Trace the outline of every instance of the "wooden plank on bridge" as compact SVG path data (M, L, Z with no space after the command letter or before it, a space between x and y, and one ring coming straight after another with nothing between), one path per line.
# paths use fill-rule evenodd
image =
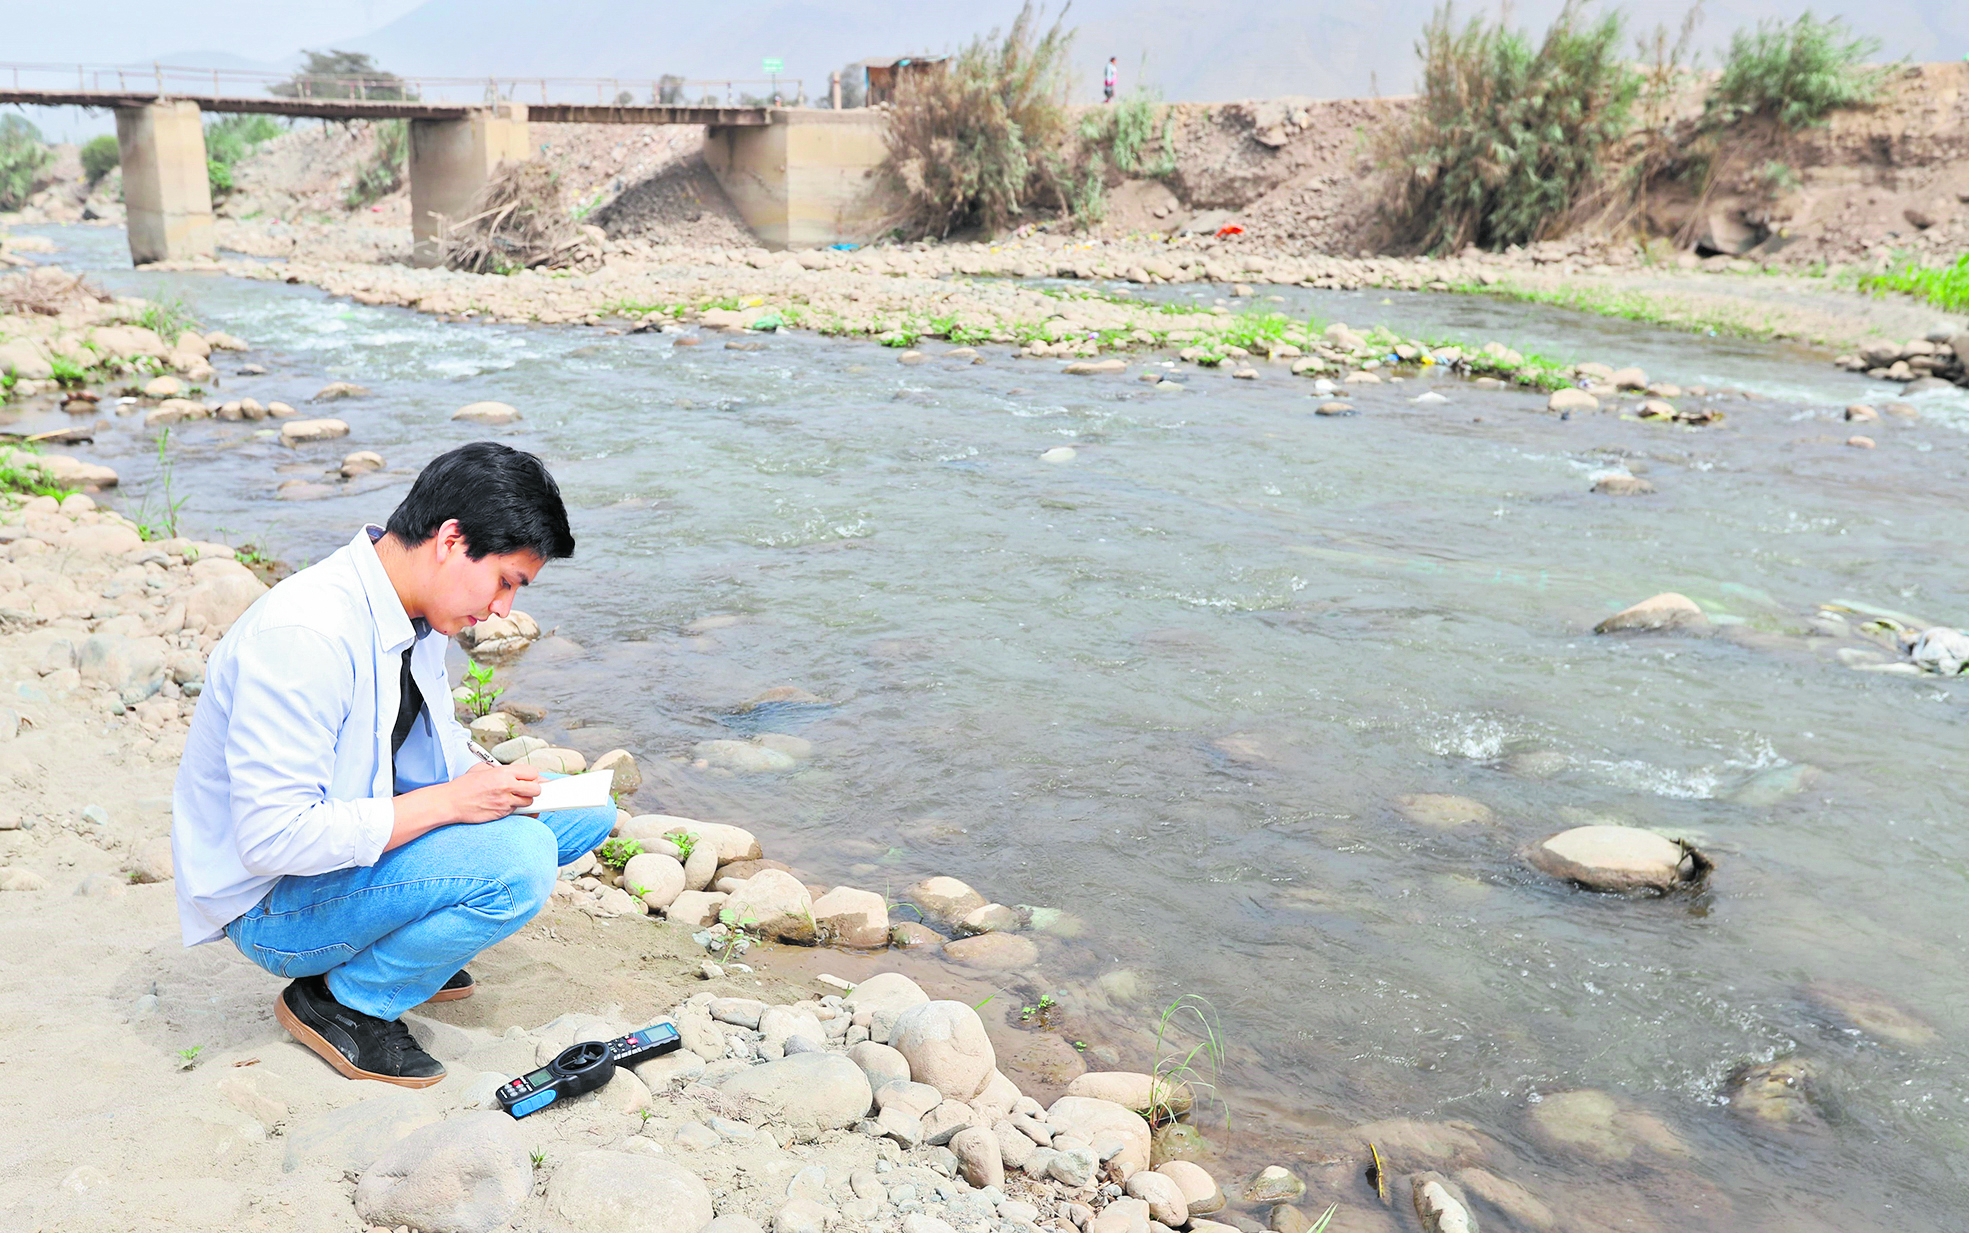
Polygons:
M450 103L427 103L414 100L379 100L210 95L174 92L66 90L0 87L0 103L107 108L147 106L162 99L194 102L204 112L265 114L341 120L414 119L455 120L490 107ZM773 122L770 108L672 105L619 106L596 104L536 103L526 105L528 119L534 122L645 125L698 124L721 126L764 126Z

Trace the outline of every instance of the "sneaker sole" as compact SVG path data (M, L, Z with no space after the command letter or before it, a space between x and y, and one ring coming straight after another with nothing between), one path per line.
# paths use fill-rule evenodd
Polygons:
M476 985L472 984L458 989L442 989L432 995L427 999L427 1003L443 1002L460 1000L471 997L475 991Z
M276 999L276 1019L294 1038L319 1056L345 1077L353 1079L373 1080L411 1088L423 1088L438 1084L446 1074L427 1077L399 1077L364 1071L357 1067L319 1034L298 1019L281 996Z

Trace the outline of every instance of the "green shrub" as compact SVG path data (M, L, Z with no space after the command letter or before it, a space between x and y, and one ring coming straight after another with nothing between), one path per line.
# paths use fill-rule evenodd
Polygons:
M375 151L372 157L359 168L344 200L348 209L358 209L394 192L402 184L407 162L408 138L408 122L401 119L387 119L375 123Z
M45 470L34 446L23 443L0 445L0 492L32 496L48 495L58 498L65 496L68 490L56 481L50 472Z
M286 129L272 117L256 114L231 114L207 122L204 133L208 159L208 180L214 202L222 200L233 192L236 184L231 168L251 154L258 144L284 133Z
M1909 263L1880 275L1864 277L1859 281L1862 289L1882 293L1891 291L1905 293L1933 304L1944 311L1969 312L1969 253L1965 253L1951 265L1942 267L1922 267Z
M53 159L53 153L42 142L40 132L32 123L17 115L0 116L0 210L15 210L24 205L37 186L40 171Z
M1582 0L1567 0L1537 48L1524 33L1476 18L1458 32L1448 5L1438 9L1416 47L1423 64L1422 92L1406 123L1394 127L1380 149L1381 161L1398 172L1389 221L1396 246L1431 252L1454 251L1471 242L1489 249L1530 242L1550 233L1600 171L1604 152L1625 133L1641 79L1617 51L1623 21L1617 12L1589 21Z
M120 150L117 138L110 134L102 134L91 139L80 148L79 156L88 183L92 186L98 183L111 171L120 166Z
M1790 25L1775 20L1761 23L1755 31L1735 31L1723 69L1705 104L1706 120L1725 125L1750 116L1766 116L1785 128L1798 129L1821 123L1833 109L1870 106L1878 97L1892 67L1867 67L1865 61L1880 50L1878 40L1854 36L1842 19L1819 20L1808 10Z
M1058 19L1041 35L1039 14L1028 0L1002 40L997 31L971 41L939 70L906 79L895 97L888 133L889 153L882 170L905 202L904 231L941 236L970 225L996 233L1046 196L1067 207L1059 151L1068 130L1064 105L1071 34Z
M633 857L642 853L644 849L638 840L616 837L606 840L596 852L598 860L610 869L619 870Z

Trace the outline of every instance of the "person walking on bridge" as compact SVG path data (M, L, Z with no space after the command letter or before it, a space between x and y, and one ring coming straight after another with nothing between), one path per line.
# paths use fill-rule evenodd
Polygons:
M1103 84L1104 94L1104 103L1110 103L1114 100L1118 78L1118 67L1117 58L1111 56L1105 67Z

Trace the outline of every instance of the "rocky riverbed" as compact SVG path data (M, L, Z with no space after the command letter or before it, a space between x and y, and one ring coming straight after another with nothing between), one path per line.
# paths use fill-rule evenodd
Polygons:
M623 1203L614 1189L597 1199L586 1181L620 1160L591 1160L556 1180L589 1150L650 1153L649 1139L703 1185L717 1213L799 1228L817 1217L795 1199L832 1209L849 1228L879 1192L854 1180L861 1169L875 1174L882 1187L875 1215L900 1225L917 1216L964 1228L1033 1219L1055 1225L1096 1211L1114 1227L1145 1227L1155 1200L1128 1191L1127 1178L1071 1187L1044 1157L1039 1175L1007 1158L1001 1139L999 1195L958 1169L941 1184L908 1173L899 1198L884 1179L890 1172L951 1164L922 1139L907 1147L866 1069L870 1102L854 1120L787 1147L774 1130L786 1117L718 1103L737 1076L770 1071L817 1022L821 1053L877 1055L873 1014L861 1040L849 1004L855 990L907 978L928 996L971 1010L990 1041L995 1068L1042 1112L1035 1127L1053 1136L1052 1108L1065 1096L1097 1099L1082 1082L1086 1069L1132 1076L1099 1083L1134 1083L1166 1057L1155 1040L1154 1015L1127 968L1115 966L1093 981L1075 967L1086 950L1138 953L1139 938L1070 936L1086 923L1061 910L1078 906L1069 897L1028 893L1033 870L971 877L984 894L942 877L909 878L892 890L885 867L872 860L846 871L847 858L827 849L778 850L779 803L736 807L737 801L772 801L767 785L822 781L844 760L836 747L752 719L840 711L844 694L782 685L728 695L726 728L663 741L673 756L638 759L622 747L635 742L525 703L543 677L531 661L570 654L568 640L524 617L481 630L467 650L522 682L489 708L466 702L480 737L503 757L563 769L606 765L627 795L616 846L567 870L552 907L529 931L486 958L481 996L462 1006L431 1008L425 1031L468 1081L514 1073L566 1034L631 1028L664 1014L685 1025L708 1015L722 1043L692 1029L723 1082L648 1089L655 1113L615 1109L601 1098L568 1106L567 1152L544 1151L532 1193L516 1200L521 1224L594 1223L593 1205ZM100 1155L85 1158L72 1139L50 1144L17 1194L62 1227L141 1223L142 1203L210 1201L247 1226L306 1227L305 1219L392 1219L395 1208L362 1208L365 1183L374 1202L417 1202L416 1178L449 1184L440 1161L512 1159L513 1141L465 1117L482 1103L448 1081L435 1097L444 1125L393 1155L315 1165L286 1153L309 1121L372 1103L379 1096L342 1083L283 1038L266 1013L274 982L216 947L181 956L169 938L169 888L126 879L155 867L170 767L198 664L226 614L214 604L249 598L257 585L221 546L166 539L143 542L135 524L77 497L17 502L0 519L0 540L17 575L0 576L9 625L9 686L21 699L8 771L35 808L10 838L8 881L27 893L0 897L32 943L13 959L24 965L12 1017L57 1015L74 1021L99 1051L124 1057L116 1085L91 1090L84 1103L107 1122L168 1120L173 1145L188 1145L176 1171L224 1183L199 1191L146 1171L141 1133L114 1126ZM1196 1134L1201 1167L1231 1201L1220 1211L1189 1213L1235 1226L1296 1227L1337 1203L1332 1229L1406 1229L1411 1209L1442 1225L1453 1204L1506 1227L1630 1227L1645 1217L1663 1228L1687 1227L1743 1201L1717 1187L1698 1165L1707 1147L1698 1116L1665 1117L1634 1085L1602 1080L1590 1073L1545 1083L1509 1117L1474 1120L1440 1112L1388 1117L1432 1102L1367 1093L1278 1117L1291 1133L1267 1134L1268 1113L1232 1132L1215 1124L1207 1090L1197 1085L1200 1109L1161 1138L1178 1151ZM1175 355L1146 364L1155 385L1110 370L1101 356L1058 355L1056 364L1010 363L1011 343L872 353L916 388L937 374L1027 370L1101 398L1137 391L1146 400L1174 399L1184 385L1211 379L1232 395L1287 386L1301 395L1296 410L1327 411L1298 421L1324 430L1368 426L1393 441L1405 422L1439 421L1467 399L1509 397L1550 433L1567 424L1627 425L1628 418L1694 442L1761 422L1755 400L1669 385L1631 367L1605 364L1542 365L1501 345L1446 347L1342 325L1288 336L1282 325L1264 349L1221 347L1211 373L1183 369ZM1409 791L1380 806L1426 849L1444 847L1475 868L1488 868L1493 847L1530 887L1596 886L1636 895L1599 905L1570 895L1554 902L1575 928L1606 910L1642 931L1661 930L1687 906L1690 919L1750 902L1737 879L1767 877L1738 842L1713 843L1706 819L1686 815L1659 834L1603 807L1510 805L1515 784L1547 784L1579 775L1580 765L1548 742L1539 748L1498 748L1471 755L1496 763L1503 776L1479 789ZM92 298L96 307L36 315L47 354L97 357L84 385L60 384L24 396L37 409L60 403L80 428L100 416L125 426L140 422L279 447L283 469L301 469L280 495L340 498L385 475L381 454L347 447L372 443L379 424L366 389L348 380L319 385L313 396L346 419L282 417L289 405L234 396L232 383L273 355L252 351L217 355L226 370L212 389L193 387L214 358L212 332L166 331L125 355L88 345L156 306ZM1799 673L1820 659L1850 670L1853 680L1935 682L1961 664L1947 633L1903 614L1833 601L1782 617L1763 607L1746 623L1725 602L1666 594L1601 621L1613 680L1637 662L1697 654L1714 665L1739 652ZM1794 1145L1833 1133L1828 1115L1853 1077L1809 1050L1729 1065L1690 1086L1756 1132L1792 1136ZM1910 1052L1945 1049L1946 1035L1918 1014L1870 991L1822 978L1799 995L1813 1016L1852 1038ZM1905 405L1883 403L1814 417L1831 420L1795 456L1881 464L1901 450L1937 448L1937 435ZM1618 464L1570 482L1578 499L1608 510L1646 510L1649 503L1603 498L1645 496L1666 471L1692 492L1712 457L1728 472L1741 464L1727 451L1689 459L1608 453ZM695 326L666 312L644 337L601 346L659 346L664 357L699 354L670 344L688 339L743 364L788 341L711 313L743 314L765 306L699 310ZM1218 732L1203 752L1221 772L1244 780L1276 778L1301 755L1294 730ZM1733 806L1780 810L1803 794L1821 772L1793 762L1762 768L1730 792ZM518 399L525 407L481 400L420 422L428 435L451 413L457 430L527 432L545 413L545 403ZM1082 472L1113 449L1103 431L1082 430L1067 444L1023 453L1028 465L1054 476ZM681 643L704 650L762 627L744 615L700 610L673 632ZM1287 912L1317 911L1342 932L1382 911L1366 901L1338 909L1315 887L1294 887ZM666 811L694 782L754 790L715 811ZM828 1171L801 1184L746 1185L751 1169L777 1168L780 1154ZM100 785L55 774L60 759L97 759L128 772L119 783ZM1385 550L1359 540L1307 545L1334 563ZM693 1213L696 1190L673 1172L636 1194L674 1195ZM942 1092L926 1113L978 1117L982 1093L956 1099ZM272 1103L257 1104L218 1064L267 1077ZM1073 1028L1028 1034L1004 1001L1029 998L1020 1008ZM775 1043L766 1023L765 1004L788 1011L798 1028ZM1431 891L1467 904L1481 883L1451 877ZM1189 642L1156 633L1143 644L1180 658L1195 654ZM900 640L885 639L879 653L889 664L923 653ZM1858 453L1846 443L1868 432L1890 447L1878 454ZM722 1018L705 994L759 1005L759 1023L748 1027L751 1005L727 1006ZM1575 507L1582 523L1620 528L1619 517ZM1539 393L1478 390L1481 383L1516 385L1527 374ZM59 984L57 1011L42 1010L27 999ZM1378 1153L1386 1163L1387 1197L1366 1173ZM130 1181L123 1191L107 1191L85 1166ZM713 1146L692 1124L718 1136L723 1157L685 1155ZM209 1137L210 1153L231 1163L220 1177L202 1163ZM1570 611L1565 620L1582 637L1596 620ZM1336 1084L1375 1061L1332 1066ZM99 394L91 407L71 410L73 391ZM487 1201L518 1191L510 1170ZM97 499L116 502L118 491L99 476ZM263 1139L239 1119L251 1104ZM1251 1069L1255 1049L1236 1056L1234 1067ZM201 1126L180 1123L175 1098ZM436 1227L428 1213L398 1223ZM1720 892L1708 883L1712 866L1723 871ZM728 1134L714 1118L755 1132ZM1184 688L1174 683L1156 696L1181 697ZM946 860L967 859L962 849L943 848ZM818 864L835 870L831 879L807 871ZM50 972L88 971L65 983ZM133 665L136 676L115 676L115 665ZM1354 845L1360 832L1350 826L1341 848ZM1051 511L1070 503L1046 491ZM807 947L824 939L848 949ZM857 855L886 856L880 844ZM525 1143L529 1158L546 1143ZM66 639L73 662L55 645Z

